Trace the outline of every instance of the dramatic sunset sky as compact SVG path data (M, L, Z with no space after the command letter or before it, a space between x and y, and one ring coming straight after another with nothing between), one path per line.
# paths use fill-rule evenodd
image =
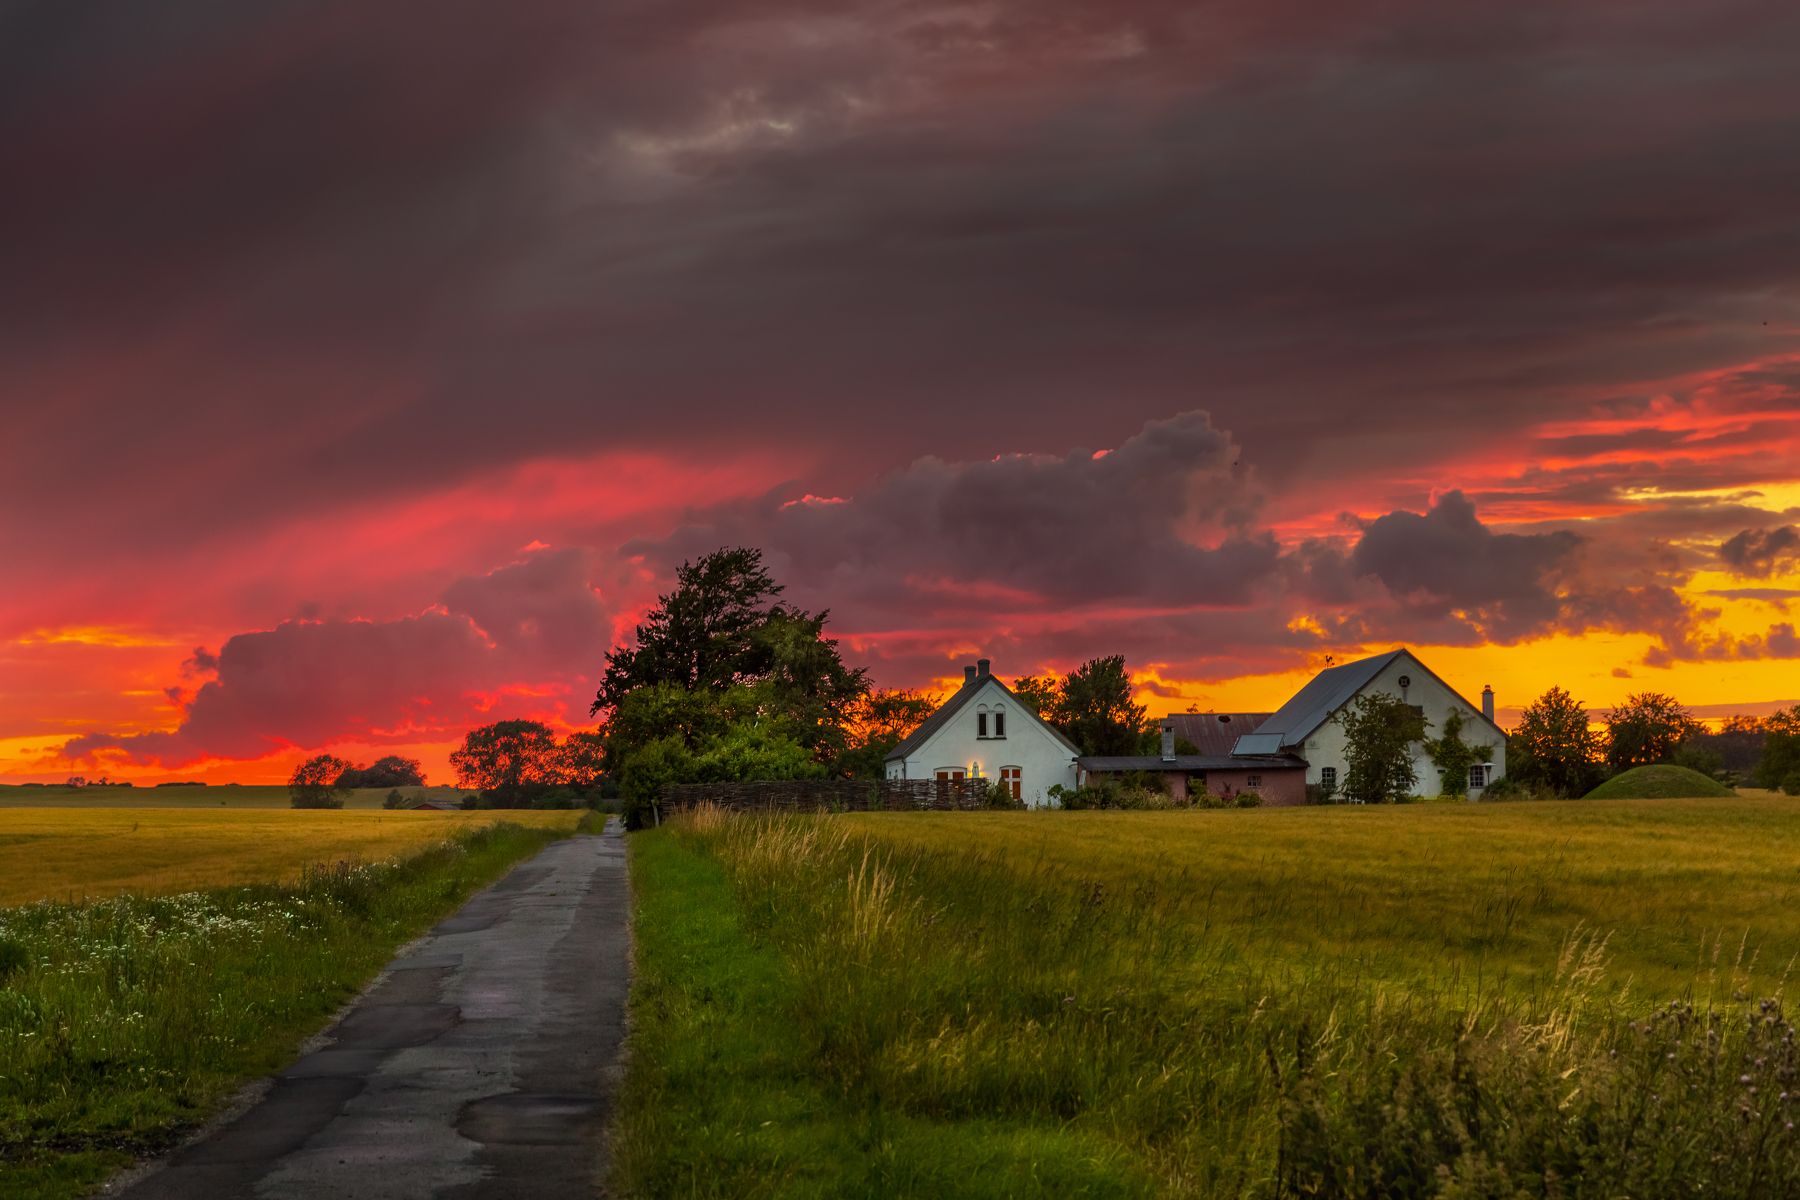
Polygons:
M1800 9L1780 1L907 0L873 3L388 0L21 0L0 16L0 782L103 773L130 779L280 780L308 753L417 755L445 783L447 752L471 724L521 715L584 726L598 665L686 557L726 544L760 545L796 603L829 607L846 656L885 686L937 686L981 653L1007 678L1123 651L1152 710L1273 708L1321 661L1408 644L1468 696L1492 682L1504 717L1553 683L1600 707L1643 688L1672 692L1703 715L1764 711L1800 698Z

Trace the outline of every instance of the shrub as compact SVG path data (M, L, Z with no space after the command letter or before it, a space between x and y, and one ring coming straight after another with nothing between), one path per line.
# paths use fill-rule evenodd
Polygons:
M7 938L0 938L0 985L4 985L12 975L22 970L29 964L30 956L24 944L18 940Z
M472 793L464 795L459 803L462 810L474 810L480 807L481 799L479 795Z
M1236 807L1241 809L1262 806L1263 799L1259 792L1252 790L1240 791L1236 796L1235 801Z
M1307 804L1323 804L1335 802L1336 798L1336 788L1334 784L1305 784L1305 796Z
M1014 798L1008 785L998 780L988 780L981 797L985 809L1006 811L1023 810L1026 806L1023 800Z
M396 788L390 791L384 800L383 808L389 810L401 809L407 807L407 798Z
M1174 809L1177 805L1173 798L1157 790L1122 783L1116 780L1104 779L1076 789L1068 789L1058 784L1049 789L1048 796L1066 810L1114 810L1133 811Z
M1787 796L1800 796L1800 769L1789 774L1782 780L1781 789Z

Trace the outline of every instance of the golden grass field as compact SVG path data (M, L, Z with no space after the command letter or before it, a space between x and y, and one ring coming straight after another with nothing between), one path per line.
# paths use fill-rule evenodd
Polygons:
M309 865L345 860L372 861L410 854L444 839L455 830L504 821L527 826L572 830L583 814L579 811L492 810L463 812L270 809L258 808L45 806L0 808L0 907L42 900L72 901L127 893L167 893L241 884L293 881Z
M58 785L42 786L0 785L0 808L49 806L78 808L127 807L291 808L290 795L286 784L260 785L225 784L219 785L181 785L162 787L126 787L103 785L75 788ZM448 786L398 788L410 800L432 799L456 804L467 790ZM353 789L346 799L345 808L382 808L389 789Z
M1742 984L1766 995L1786 980L1800 954L1800 800L1767 791L1727 798L1281 808L1221 811L860 814L843 818L884 839L952 856L991 856L1010 871L1099 884L1115 902L1174 907L1160 920L1197 921L1250 968L1309 969L1325 962L1374 981L1415 983L1424 973L1454 987L1510 981L1530 986L1553 974L1564 939L1580 929L1605 938L1612 984L1661 997L1681 994L1719 966L1727 972L1743 950Z

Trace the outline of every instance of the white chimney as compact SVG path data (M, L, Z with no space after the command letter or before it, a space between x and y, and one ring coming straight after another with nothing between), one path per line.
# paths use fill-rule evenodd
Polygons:
M1175 733L1172 723L1165 723L1161 728L1161 759L1166 762L1172 762L1175 758Z
M1490 722L1495 722L1495 696L1491 685L1484 685L1482 696L1482 709L1484 717Z

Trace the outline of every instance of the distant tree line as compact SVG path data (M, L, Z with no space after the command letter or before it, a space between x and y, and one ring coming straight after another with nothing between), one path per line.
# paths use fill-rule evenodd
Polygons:
M1519 784L1566 796L1581 796L1614 774L1640 766L1668 763L1693 769L1731 785L1750 783L1800 796L1800 704L1764 717L1738 716L1727 718L1716 732L1707 728L1673 697L1656 691L1633 694L1607 715L1604 730L1596 728L1589 711L1565 690L1554 686L1527 707L1508 741L1508 775Z

